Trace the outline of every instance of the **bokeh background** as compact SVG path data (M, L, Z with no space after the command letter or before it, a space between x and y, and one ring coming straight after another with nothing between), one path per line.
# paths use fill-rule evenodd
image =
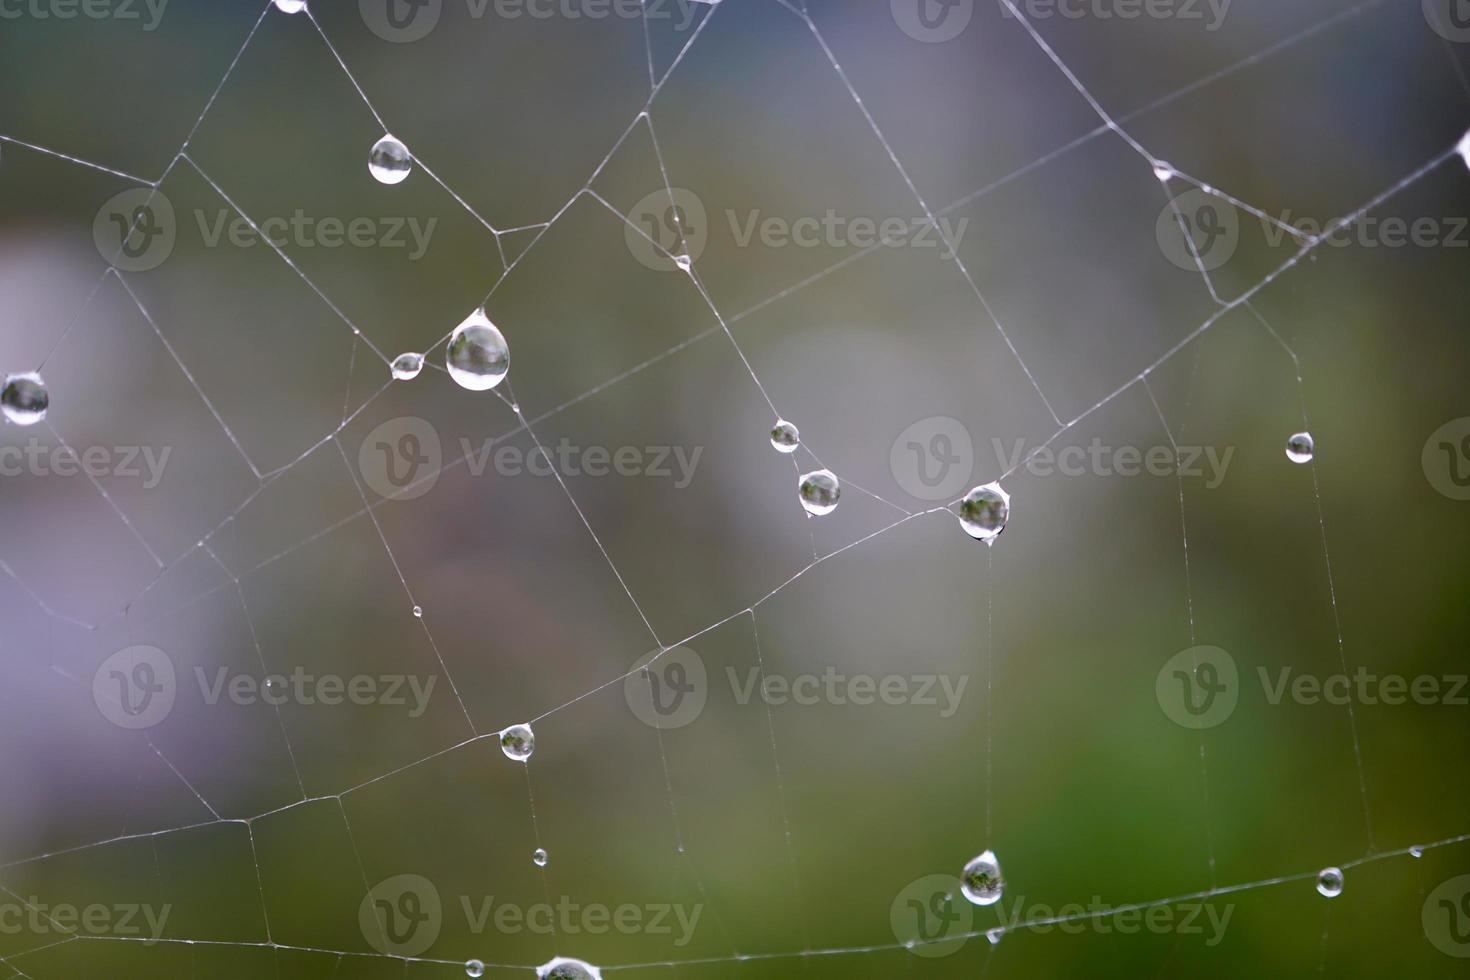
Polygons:
M1011 526L989 550L919 496L890 457L900 433L933 416L957 419L972 438L971 486L1002 475L995 446L1037 448L1059 428L996 329L998 319L1062 421L1082 415L1219 312L1200 275L1173 265L1157 231L1172 190L1098 116L1013 17L981 0L956 36L936 44L905 33L903 3L807 0L816 31L776 0L660 6L661 17L533 15L445 0L433 31L403 44L374 33L369 3L315 2L311 11L384 121L379 123L308 19L249 2L170 1L156 16L39 16L65 5L7 8L0 36L0 369L43 369L53 403L45 426L0 429L3 444L169 450L162 481L13 474L0 479L0 881L7 902L170 908L162 944L30 926L0 933L4 975L36 977L454 977L475 957L508 978L559 953L642 977L1463 976L1464 966L1426 940L1420 915L1430 891L1470 869L1470 842L1353 866L1335 901L1313 890L1315 870L1470 832L1465 766L1470 706L1359 704L1343 706L1268 701L1257 674L1465 675L1467 504L1437 491L1422 451L1440 425L1466 415L1466 165L1451 155L1372 212L1435 222L1436 244L1323 246L1265 287L1052 443L1147 448L1178 443L1232 453L1225 478L1013 473ZM1330 222L1447 154L1470 124L1470 47L1434 32L1419 0L1235 0L1223 17L1106 18L1107 3L1032 23L1102 106L1156 157L1282 221ZM1263 882L1213 899L1225 932L1014 929L996 946L977 935L941 958L904 950L890 913L913 880L957 871L989 847L1007 872L1004 903L973 911L972 930L1074 903L1113 906ZM556 478L451 465L411 501L378 497L358 461L371 434L407 415L432 427L446 463L493 438L526 451L512 397L545 445L699 451L689 485L655 475ZM195 679L220 669L257 679L268 672L438 678L427 711L398 706L204 703ZM770 675L937 676L966 687L952 714L930 705L744 703L731 683L761 662ZM941 248L741 243L748 220L922 218L919 200L965 228L957 251L991 313ZM460 908L494 903L700 908L693 936L474 929ZM116 727L93 702L93 678L107 657L137 643L164 649L180 675L173 712L143 732ZM426 249L286 241L282 252L209 239L235 212L433 225ZM620 677L647 653L684 639L708 670L707 704L693 723L661 734L631 711ZM1228 650L1242 678L1233 715L1202 734L1171 722L1154 691L1160 667L1194 642ZM367 888L402 873L432 880L446 909L433 947L407 961L375 954L357 919ZM162 175L176 240L157 268L104 276L109 201ZM444 336L495 287L486 307L513 351L506 399L456 388L441 368ZM753 375L846 489L835 514L808 520ZM660 222L661 165L706 212L688 230L700 289L613 213ZM1298 248L1243 211L1237 244L1211 276L1227 303L1260 283ZM401 185L378 185L364 164L385 125L423 161ZM534 717L538 748L524 768L483 735ZM1316 465L1292 466L1281 452L1307 405ZM383 355L429 350L431 368L391 386ZM635 117L666 73L651 110L658 148ZM212 104L209 95L253 28L254 35ZM104 164L100 172L23 144Z

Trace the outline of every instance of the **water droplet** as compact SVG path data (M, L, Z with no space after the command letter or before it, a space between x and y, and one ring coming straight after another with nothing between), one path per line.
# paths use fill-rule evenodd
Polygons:
M1457 149L1467 166L1470 167L1470 132L1467 132L1458 144Z
M423 614L423 610L421 606L415 605L412 609L412 614L417 618L422 618Z
M1409 848L1409 852L1410 856L1416 859L1421 858L1425 850L1420 846L1416 845Z
M960 503L959 520L965 532L975 539L990 543L1004 531L1008 520L1010 496L996 483L991 483L971 490Z
M692 258L687 254L681 253L674 256L674 262L680 269L686 272L690 271L692 267Z
M373 177L381 183L391 185L401 182L408 176L412 166L412 158L406 146L395 137L386 134L372 146L369 156L369 170Z
M274 0L274 4L278 10L286 14L295 14L306 8L306 0Z
M545 867L548 862L548 855L545 849L541 848L537 848L533 853L533 863L540 867Z
M990 929L986 933L986 937L991 945L998 945L1004 934L1004 930L998 927Z
M537 969L538 980L602 980L602 975L599 969L581 960L563 957L557 957Z
M1162 161L1157 161L1153 168L1153 174L1161 182L1167 182L1177 176L1177 173L1171 165Z
M839 480L831 471L823 469L803 475L799 482L799 494L802 505L808 513L817 516L823 516L835 510L839 502L841 491Z
M798 448L800 441L800 434L797 426L781 418L775 424L771 431L770 437L772 446L780 452L790 454Z
M507 758L523 762L529 759L534 750L535 744L534 734L530 726L526 724L518 724L510 727L500 732L499 737L502 749Z
M471 959L465 963L465 972L468 977L475 978L479 978L483 976L485 971L485 967L482 961L475 959Z
M22 426L32 425L44 419L49 405L49 395L40 376L34 373L8 375L0 392L0 407L8 420Z
M1311 462L1314 457L1314 440L1309 432L1299 432L1290 436L1286 444L1285 451L1288 459L1297 464L1303 464Z
M449 373L456 383L469 390L482 391L496 387L507 375L509 364L509 349L504 335L488 318L483 310L477 310L455 328L450 338L446 355L446 363Z
M1341 894L1344 886L1343 873L1339 868L1329 867L1319 872L1316 884L1317 891L1325 897L1334 898Z
M999 862L993 851L987 850L971 860L964 868L961 877L961 891L968 900L977 905L987 906L997 903L1002 896L1004 883Z
M424 354L412 352L405 352L394 358L391 364L391 373L393 378L399 380L411 380L415 378L421 373L424 362Z

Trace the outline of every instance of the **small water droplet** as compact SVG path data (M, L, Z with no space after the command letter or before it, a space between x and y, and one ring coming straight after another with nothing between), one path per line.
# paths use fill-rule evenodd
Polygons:
M1343 872L1339 868L1330 867L1320 871L1317 877L1316 888L1321 895L1328 898L1334 898L1341 894L1344 886Z
M674 262L682 271L689 272L692 267L692 258L687 254L681 253L674 256Z
M990 543L1004 531L1008 520L1010 497L997 483L991 483L971 490L960 503L959 519L963 529L973 538Z
M1177 173L1171 165L1162 161L1157 161L1153 168L1153 175L1160 181L1166 183L1176 177Z
M1470 167L1470 132L1467 132L1462 138L1457 147L1458 151L1468 167Z
M406 146L392 135L386 134L372 146L369 156L369 169L372 176L381 183L391 185L399 183L407 177L412 167L412 158Z
M557 957L537 969L537 977L541 980L602 980L602 974L598 968L578 959L563 957Z
M986 937L991 945L998 945L1004 934L1004 930L998 927L990 929L986 933Z
M500 744L506 757L515 761L525 761L529 759L534 751L535 743L534 733L528 724L519 724L510 727L499 733Z
M789 454L795 451L800 443L800 434L797 426L781 418L775 424L771 431L770 437L772 446L780 452Z
M1410 856L1416 859L1421 858L1425 850L1420 846L1416 845L1409 848L1409 852Z
M465 963L465 973L468 977L475 978L479 978L483 976L485 971L485 966L482 961L475 959L471 959Z
M415 604L412 609L413 615L417 618L422 618L423 614L423 610L421 606Z
M987 906L997 903L1002 896L1004 883L1000 866L994 851L986 850L966 864L961 875L961 891L968 900L977 905Z
M307 4L305 0L274 0L274 4L277 9L283 13L288 14L294 14L304 10Z
M489 319L483 310L476 310L455 328L450 338L446 355L446 365L453 380L464 388L475 391L489 390L500 384L507 374L509 365L509 350L505 337Z
M537 848L533 853L533 863L540 867L545 867L548 862L548 855L546 850L542 848Z
M40 376L36 372L8 375L0 392L0 409L8 420L22 426L32 425L44 419L49 406L49 395Z
M394 358L391 364L391 373L393 378L399 380L411 380L415 378L421 373L424 362L424 354L412 352L405 352Z
M1290 436L1286 444L1285 451L1288 459L1297 464L1305 464L1311 462L1314 457L1314 440L1309 432L1299 432Z
M802 505L808 513L817 516L829 514L837 508L841 493L840 481L831 471L823 469L803 475L799 482L799 495Z

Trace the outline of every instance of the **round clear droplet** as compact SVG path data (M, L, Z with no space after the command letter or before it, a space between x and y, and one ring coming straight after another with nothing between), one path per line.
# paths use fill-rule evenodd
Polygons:
M477 310L464 320L451 334L446 355L446 366L453 380L466 389L477 391L493 389L506 377L509 365L509 350L505 337L482 310Z
M485 966L482 961L475 959L471 959L465 963L465 973L468 977L475 978L483 977L485 970Z
M998 927L990 929L986 933L986 938L991 945L998 945L1004 934L1004 930Z
M599 969L581 960L564 957L557 957L537 969L538 980L602 980L602 975Z
M1288 459L1297 464L1305 464L1311 462L1314 457L1314 440L1311 434L1307 432L1299 432L1290 436L1286 444L1285 451Z
M517 724L502 731L499 736L501 746L506 757L516 761L525 761L529 759L534 751L535 743L534 733L528 724Z
M280 11L287 14L296 14L303 10L307 5L306 0L274 0L275 7Z
M407 177L412 167L412 158L406 146L396 138L390 135L385 135L372 146L369 156L369 170L373 177L381 183L391 185L399 183Z
M417 618L422 618L423 614L423 610L421 606L415 605L412 609L412 614Z
M533 863L540 867L545 867L548 862L548 855L546 850L542 848L537 848L533 853Z
M1416 859L1421 858L1425 850L1420 846L1416 845L1409 848L1409 852L1410 856Z
M39 422L45 418L49 405L49 395L40 376L34 373L8 375L0 392L0 407L6 419L19 425L26 426Z
M1458 151L1468 168L1470 166L1470 132L1467 132L1457 146Z
M393 378L397 380L411 380L415 378L421 373L424 363L424 354L412 352L405 352L394 358L391 364L391 373Z
M1172 166L1165 162L1159 161L1153 166L1153 174L1160 182L1168 182L1178 175Z
M1316 887L1319 893L1325 897L1334 898L1341 894L1344 886L1343 872L1339 868L1329 867L1320 871L1317 878Z
M802 505L808 513L817 516L829 514L837 508L841 493L840 481L831 471L823 469L806 474L799 479L799 494Z
M797 426L783 419L777 421L771 431L770 437L772 446L780 452L789 454L795 451L800 443L800 434Z
M997 483L991 483L971 490L961 501L959 512L959 520L966 533L978 540L991 542L1003 532L1008 521L1010 497Z
M990 850L986 850L966 864L961 875L961 891L968 900L977 905L986 906L994 904L1001 899L1004 885L1000 866L996 855Z

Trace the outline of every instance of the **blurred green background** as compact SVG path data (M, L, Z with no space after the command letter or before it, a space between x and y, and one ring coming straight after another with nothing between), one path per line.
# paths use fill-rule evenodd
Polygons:
M1224 313L1138 384L1129 381L1222 310L1199 274L1171 263L1171 191L1098 115L1002 5L980 0L951 39L918 39L905 3L808 0L812 24L776 0L610 7L442 3L434 29L411 42L374 33L382 4L316 3L311 11L388 127L420 160L403 184L380 186L364 165L382 126L305 15L199 0L62 18L38 0L0 19L0 368L43 371L53 400L46 426L0 429L3 445L169 451L161 481L21 472L0 478L0 767L0 975L38 977L454 977L472 957L507 977L564 954L640 977L1465 976L1463 964L1428 941L1420 914L1439 883L1470 871L1470 842L1348 866L1344 894L1329 902L1312 888L1316 870L1470 832L1465 766L1470 705L1361 703L1345 706L1269 699L1260 675L1464 676L1468 521L1424 449L1441 425L1466 415L1466 165L1448 154L1470 123L1469 47L1435 32L1417 0L1237 0L1223 16L1108 17L1128 4L1031 5L1034 26L1110 115L1157 158L1284 223L1331 222L1440 159L1371 214L1432 223L1434 244L1391 244L1377 231L1319 249ZM1112 907L1252 883L1208 902L1229 924L1119 932L1108 917L915 952L902 948L910 883L959 869L992 847L1008 879L1001 905L959 911L975 933L1074 904ZM527 452L511 398L544 446L700 453L688 486L658 474L554 477L450 464L414 499L383 499L365 462L404 416L424 420L446 464L493 439ZM1050 448L1192 446L1230 454L1223 478L1014 472L1009 529L987 550L937 508L1010 468L997 454L1042 446L1059 428L1036 388L1068 427ZM387 704L205 703L195 678L229 672L436 679L426 711ZM136 643L166 651L180 686L167 719L137 732L110 724L91 693L104 660ZM1167 660L1196 643L1226 649L1240 671L1235 711L1202 734L1171 722L1154 685ZM756 666L777 677L938 678L961 692L957 704L764 703L741 688ZM951 221L971 284L940 247L865 248L845 232L810 247L742 235L763 221L923 219L919 200ZM436 940L406 961L376 953L358 919L366 892L398 874L430 880L444 907ZM706 670L703 711L662 733L632 711L621 676L657 647L683 642ZM493 905L698 910L693 933L477 926L463 911ZM156 268L103 276L116 196L162 176L175 242ZM445 335L487 295L513 354L505 400L456 388L442 369ZM1217 205L1239 233L1205 255L1218 296L1231 305L1294 255L1298 245L1250 212ZM956 420L972 441L960 493L916 497L900 435L936 416ZM106 923L83 940L11 916L34 902L170 910L158 945ZM837 512L808 520L796 500L794 462L772 451L763 391L801 430L800 472L825 464L845 481ZM614 211L673 247L661 163L681 198L699 288ZM256 220L303 218L281 250L211 236L238 211ZM527 768L505 758L489 733L534 718L538 747ZM374 245L323 246L321 220L368 221ZM1292 466L1281 452L1306 406L1316 465ZM423 376L391 385L383 358L428 350ZM250 31L256 31L212 105L209 96ZM930 6L941 30L971 7Z

